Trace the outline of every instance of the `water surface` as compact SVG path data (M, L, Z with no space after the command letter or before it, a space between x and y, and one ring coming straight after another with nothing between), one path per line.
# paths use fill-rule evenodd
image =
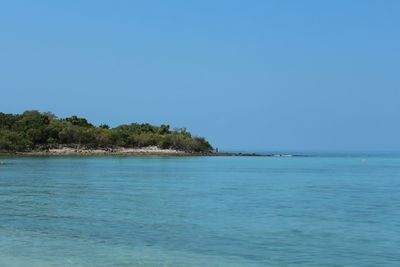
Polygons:
M326 156L278 158L242 157L2 157L0 167L0 266L300 266L400 266L400 156L359 156Z

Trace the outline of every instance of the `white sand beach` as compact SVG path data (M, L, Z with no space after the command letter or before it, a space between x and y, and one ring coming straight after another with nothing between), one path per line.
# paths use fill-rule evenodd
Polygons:
M97 149L93 149L82 147L83 148L73 147L69 147L66 146L57 148L52 148L45 150L35 150L27 152L19 153L26 155L186 155L190 153L182 151L171 149L161 149L155 146L146 147L140 148L117 148Z

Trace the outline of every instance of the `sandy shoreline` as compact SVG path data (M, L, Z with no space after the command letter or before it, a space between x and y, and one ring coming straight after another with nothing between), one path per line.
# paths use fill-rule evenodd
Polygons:
M68 155L191 155L192 153L185 152L172 149L162 149L155 147L135 148L112 148L102 149L98 148L94 149L87 148L69 147L65 147L44 149L21 152L0 152L0 154L25 155L55 155L53 156L61 155L59 156Z
M164 156L265 156L263 157L275 156L272 154L238 153L220 152L201 153L180 151L172 149L161 149L155 146L150 147L136 148L115 148L93 149L82 147L62 147L43 149L39 149L28 151L20 152L16 152L0 151L0 155L16 155L39 156L80 156L111 155L141 155Z

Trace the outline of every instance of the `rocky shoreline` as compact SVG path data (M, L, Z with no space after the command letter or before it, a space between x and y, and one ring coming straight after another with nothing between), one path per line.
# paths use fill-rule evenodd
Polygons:
M14 152L6 151L0 151L0 155L16 155L39 156L79 156L114 155L118 156L129 155L140 155L163 156L239 156L263 157L280 156L278 155L270 154L248 153L215 152L202 153L200 152L187 152L178 150L170 149L161 149L154 146L150 147L138 148L96 148L96 149L81 147L75 147L59 146L61 147L49 148L39 148L34 150L26 151L19 151Z

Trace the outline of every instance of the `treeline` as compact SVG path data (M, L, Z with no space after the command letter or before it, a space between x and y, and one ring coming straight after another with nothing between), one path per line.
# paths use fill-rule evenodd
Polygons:
M163 149L174 149L189 152L210 152L213 148L204 138L193 136L185 129L171 130L169 125L154 126L147 123L141 124L135 123L123 125L111 129L106 123L98 126L89 123L86 119L75 116L62 119L57 117L51 113L44 113L37 111L27 111L21 114L10 114L0 113L0 151L27 151L37 149L45 149L61 145L88 148L113 148L117 147L132 148L138 148L152 146L156 146Z

